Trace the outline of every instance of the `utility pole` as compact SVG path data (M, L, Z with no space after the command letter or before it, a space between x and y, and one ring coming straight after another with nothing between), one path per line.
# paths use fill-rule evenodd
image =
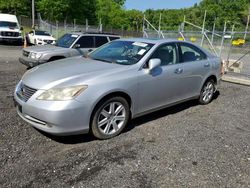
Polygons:
M222 50L224 42L224 38L226 33L227 25L227 21L225 21L223 32L222 37L220 49L219 57L221 57L222 53Z
M32 0L32 27L34 30L35 26L35 2L34 1L36 0Z
M212 34L211 43L213 46L214 39L215 29L216 23L216 19L218 18L215 18L213 26Z
M248 29L250 19L250 15L248 15L247 24L246 25L244 37L244 40L246 40L246 37Z
M161 22L162 14L160 13L159 21L158 34L159 39L160 38L161 28Z
M205 36L205 28L206 16L207 12L206 10L204 14L203 24L202 31L202 35L201 46L202 48L203 44Z

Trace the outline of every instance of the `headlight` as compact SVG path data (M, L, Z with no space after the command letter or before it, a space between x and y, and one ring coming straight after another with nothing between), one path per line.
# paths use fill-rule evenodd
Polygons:
M37 53L31 52L30 54L30 58L34 59L38 59L43 55L41 53Z
M37 38L38 41L42 41L42 39L41 38Z
M57 101L63 101L70 100L77 96L86 89L87 89L87 86L85 85L81 85L83 86L76 86L60 88L53 88L43 92L40 96L37 97L37 100Z

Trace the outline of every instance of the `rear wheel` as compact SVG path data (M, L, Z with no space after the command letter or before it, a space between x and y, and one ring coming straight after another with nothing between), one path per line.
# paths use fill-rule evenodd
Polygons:
M120 97L112 97L99 104L96 108L94 112L91 124L91 128L93 135L99 139L108 139L116 136L121 133L122 129L123 130L127 123L129 119L129 107L128 103L124 98Z
M199 100L200 104L204 104L203 105L210 103L212 101L215 91L215 84L214 80L210 79L211 80L206 81L201 91Z

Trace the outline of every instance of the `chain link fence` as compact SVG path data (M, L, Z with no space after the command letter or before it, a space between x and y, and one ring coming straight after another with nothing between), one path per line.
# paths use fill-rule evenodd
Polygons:
M129 31L121 29L115 29L108 27L102 26L101 24L97 26L88 25L87 22L85 25L81 24L77 24L77 22L71 23L64 22L64 23L44 21L40 16L35 22L36 28L46 31L52 34L55 38L59 38L61 36L66 33L73 32L100 32L111 33L119 35L123 37L134 37L157 38L161 38L183 40L189 41L194 43L198 45L202 45L202 47L219 56L226 62L226 68L227 72L231 73L235 73L249 77L250 77L250 57L248 56L250 52L250 33L240 32L219 32L217 31L213 33L208 31L205 32L205 36L201 31L196 30L194 31L158 31L155 29L145 28L141 31ZM20 17L19 20L22 26L32 26L32 21L28 18ZM245 33L247 41L246 39L243 44L235 43L239 40L243 40Z

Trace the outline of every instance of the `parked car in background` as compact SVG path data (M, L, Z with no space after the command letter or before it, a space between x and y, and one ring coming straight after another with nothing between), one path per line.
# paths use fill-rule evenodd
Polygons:
M15 15L7 14L1 14L0 12L0 42L4 41L11 42L16 42L20 44L22 43L23 39L21 31L22 29L19 24L16 16Z
M56 41L56 39L49 33L45 31L37 30L33 30L29 32L26 36L26 37L28 44L39 45L43 45L50 44L54 45Z
M207 104L211 102L221 77L221 60L217 57L199 47L187 42L172 40L161 39L157 40L143 39L120 39L106 44L92 52L86 58L81 56L69 58L38 66L26 72L16 87L14 97L17 104L17 111L20 117L38 129L56 135L64 135L92 132L96 138L105 139L111 138L119 134L127 124L129 119L137 117L187 100L196 99L202 104Z
M34 46L28 47L23 49L22 55L19 59L20 62L28 67L33 67L44 63L61 59L74 56L83 55L104 44L116 39L120 39L120 36L111 34L99 33L67 33L57 40L56 44L54 45L38 46Z

